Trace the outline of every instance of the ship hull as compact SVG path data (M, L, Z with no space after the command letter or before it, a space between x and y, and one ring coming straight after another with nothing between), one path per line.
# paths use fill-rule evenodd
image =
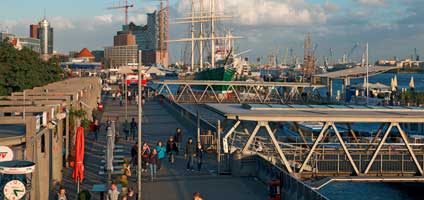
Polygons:
M194 78L195 80L216 81L232 81L235 73L235 70L231 68L219 67L217 68L213 68L204 70L200 72L196 73ZM213 86L213 88L216 92L220 92L227 91L229 87L230 86L223 85L221 86ZM196 89L204 90L205 88L204 86L200 86L195 88Z

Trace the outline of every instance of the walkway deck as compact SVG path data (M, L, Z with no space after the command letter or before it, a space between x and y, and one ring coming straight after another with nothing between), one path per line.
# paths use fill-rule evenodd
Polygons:
M254 199L266 199L267 193L265 185L251 178L234 178L230 176L218 176L213 173L215 165L211 155L201 172L193 172L185 170L185 162L182 156L177 156L176 161L176 165L172 166L165 161L164 168L159 171L157 179L151 182L148 178L148 173L143 173L143 200L155 200L157 199L170 200L190 199L193 193L197 191L201 193L204 199L241 199L245 200ZM184 140L193 135L196 131L189 127L184 127L183 123L174 118L158 101L148 101L144 109L143 130L143 140L147 141L151 144L159 140L165 141L171 135L172 135L177 127L183 128ZM99 167L104 154L103 151L106 145L106 140L104 127L102 127L99 135L100 141L96 143L92 143L92 135L88 134L86 138L86 155L85 160L86 178L81 187L83 189L91 190L93 184L106 183L106 175L98 175ZM102 123L107 120L107 116L119 116L121 121L125 120L125 107L120 107L118 101L113 102L109 99L105 101L105 111L103 115ZM64 185L67 189L70 199L74 199L76 191L76 185L71 178L72 169L65 169L64 174ZM124 154L128 156L133 142L121 140L117 143L124 146ZM128 109L128 119L137 118L136 105L131 105ZM135 173L130 179L130 187L137 188ZM99 199L99 194L92 194L93 199Z

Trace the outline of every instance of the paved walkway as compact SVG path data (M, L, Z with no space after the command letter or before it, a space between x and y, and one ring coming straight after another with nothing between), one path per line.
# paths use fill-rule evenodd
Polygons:
M143 173L143 180L142 190L143 200L188 200L192 198L192 194L198 190L206 200L215 199L238 199L243 200L266 199L267 195L267 189L263 184L251 178L234 178L230 176L218 176L213 173L216 164L213 155L210 155L201 171L186 171L185 166L185 161L182 155L176 157L176 164L171 165L164 161L163 168L159 171L156 179L152 181L149 178L149 173ZM143 141L148 141L151 146L159 140L166 142L169 136L173 135L177 127L181 128L184 134L183 139L185 141L190 137L194 137L195 131L192 127L184 127L182 122L175 118L157 101L152 100L147 102L144 108L143 121L142 127L143 133ZM93 184L103 183L107 183L107 175L99 175L98 171L105 154L103 151L106 145L106 140L105 131L103 126L97 143L92 143L92 135L88 134L86 138L86 153L85 160L86 178L80 188L91 190ZM121 122L125 120L125 106L119 107L119 101L113 101L108 98L105 102L105 111L102 119L102 123L107 120L107 116L119 116ZM72 169L65 169L64 174L65 181L64 182L71 199L74 199L74 195L77 187L71 178ZM130 157L130 149L134 142L120 139L118 143L124 146L124 155ZM128 107L128 122L133 118L137 119L137 108L135 104ZM129 186L137 189L136 180L136 174L129 178ZM93 199L99 199L99 194L92 194ZM115 181L117 177L113 177Z

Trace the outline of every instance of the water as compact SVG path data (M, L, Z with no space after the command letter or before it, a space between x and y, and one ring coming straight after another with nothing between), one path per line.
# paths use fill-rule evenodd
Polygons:
M335 200L341 199L346 200L366 199L369 200L413 200L424 199L422 192L424 187L424 183L331 183L319 191L324 195L330 199ZM414 77L415 87L415 91L424 91L424 74L396 74L398 82L398 89L405 88L409 89L409 83L412 76ZM379 82L386 85L390 86L391 79L396 75L392 73L374 75L369 78L370 83L375 83ZM333 91L342 90L342 80L337 80L333 82ZM363 78L351 79L351 85L363 83Z
M397 76L398 84L398 90L401 90L401 88L405 88L409 90L409 84L411 77L414 77L415 89L415 91L424 91L424 74L415 74L403 73L399 74L389 73L385 73L369 77L369 82L372 83L377 83L377 82L381 83L390 87L391 85L391 77L392 79L395 75ZM336 95L338 89L339 90L342 91L342 88L343 80L334 80L333 83L333 91ZM356 79L351 79L351 85L354 85L359 84L364 82L364 78L358 78Z
M320 190L321 193L327 197L332 200L340 200L338 199L347 200L365 199L370 200L420 200L424 199L422 192L423 186L424 188L424 183L332 183L325 187Z

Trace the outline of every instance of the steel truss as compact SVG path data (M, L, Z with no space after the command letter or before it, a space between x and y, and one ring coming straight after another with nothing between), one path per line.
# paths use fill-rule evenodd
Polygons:
M401 144L405 147L409 157L405 162L413 163L416 170L406 174L423 176L424 154L422 147L414 149L408 140L407 135L398 122L382 123L372 141L378 141L380 142L367 144L359 143L359 139L356 135L351 125L348 125L350 134L354 134L352 141L347 142L338 129L334 122L325 122L318 135L311 145L308 145L302 132L298 131L299 136L304 141L297 146L277 140L267 121L258 121L252 132L244 129L245 137L241 146L233 147L232 137L235 137L236 131L242 122L241 120L237 120L231 128L226 133L223 138L223 148L225 153L232 153L236 148L240 149L243 154L251 154L253 153L265 158L268 157L261 153L250 150L260 128L265 128L267 135L270 139L267 149L275 149L273 157L268 160L278 159L285 169L291 174L302 176L302 174L311 174L310 168L316 168L313 162L329 162L325 157L331 157L332 152L340 152L339 147L325 147L325 151L329 153L327 155L319 145L329 145L325 143L326 135L333 133L344 155L350 166L349 171L341 171L345 175L348 173L355 176L372 176L376 175L380 176L398 174L397 176L404 176L404 160L400 166L398 172L388 171L383 171L383 166L377 174L371 170L373 166L379 165L383 165L385 153L382 153L383 146L388 144L387 139L392 132L393 128L397 129L402 140ZM303 152L307 156L302 156L302 160L298 159L294 159L299 150ZM393 149L391 154L398 155L406 150L397 149ZM358 145L366 145L365 148L359 148ZM320 171L315 170L315 173L319 175ZM418 150L420 161L416 154ZM299 125L294 123L296 127ZM340 163L333 162L338 165ZM378 155L381 158L377 159Z
M314 92L316 88L323 87L322 85L313 85L306 83L282 83L260 82L253 82L253 83L237 81L211 81L179 80L177 81L166 81L155 83L158 84L157 90L159 95L162 95L171 100L177 103L237 103L241 104L246 103L274 104L299 103L305 103L306 99L320 101L319 96L312 93L309 94L308 98L302 97L302 95L305 88L311 88Z

